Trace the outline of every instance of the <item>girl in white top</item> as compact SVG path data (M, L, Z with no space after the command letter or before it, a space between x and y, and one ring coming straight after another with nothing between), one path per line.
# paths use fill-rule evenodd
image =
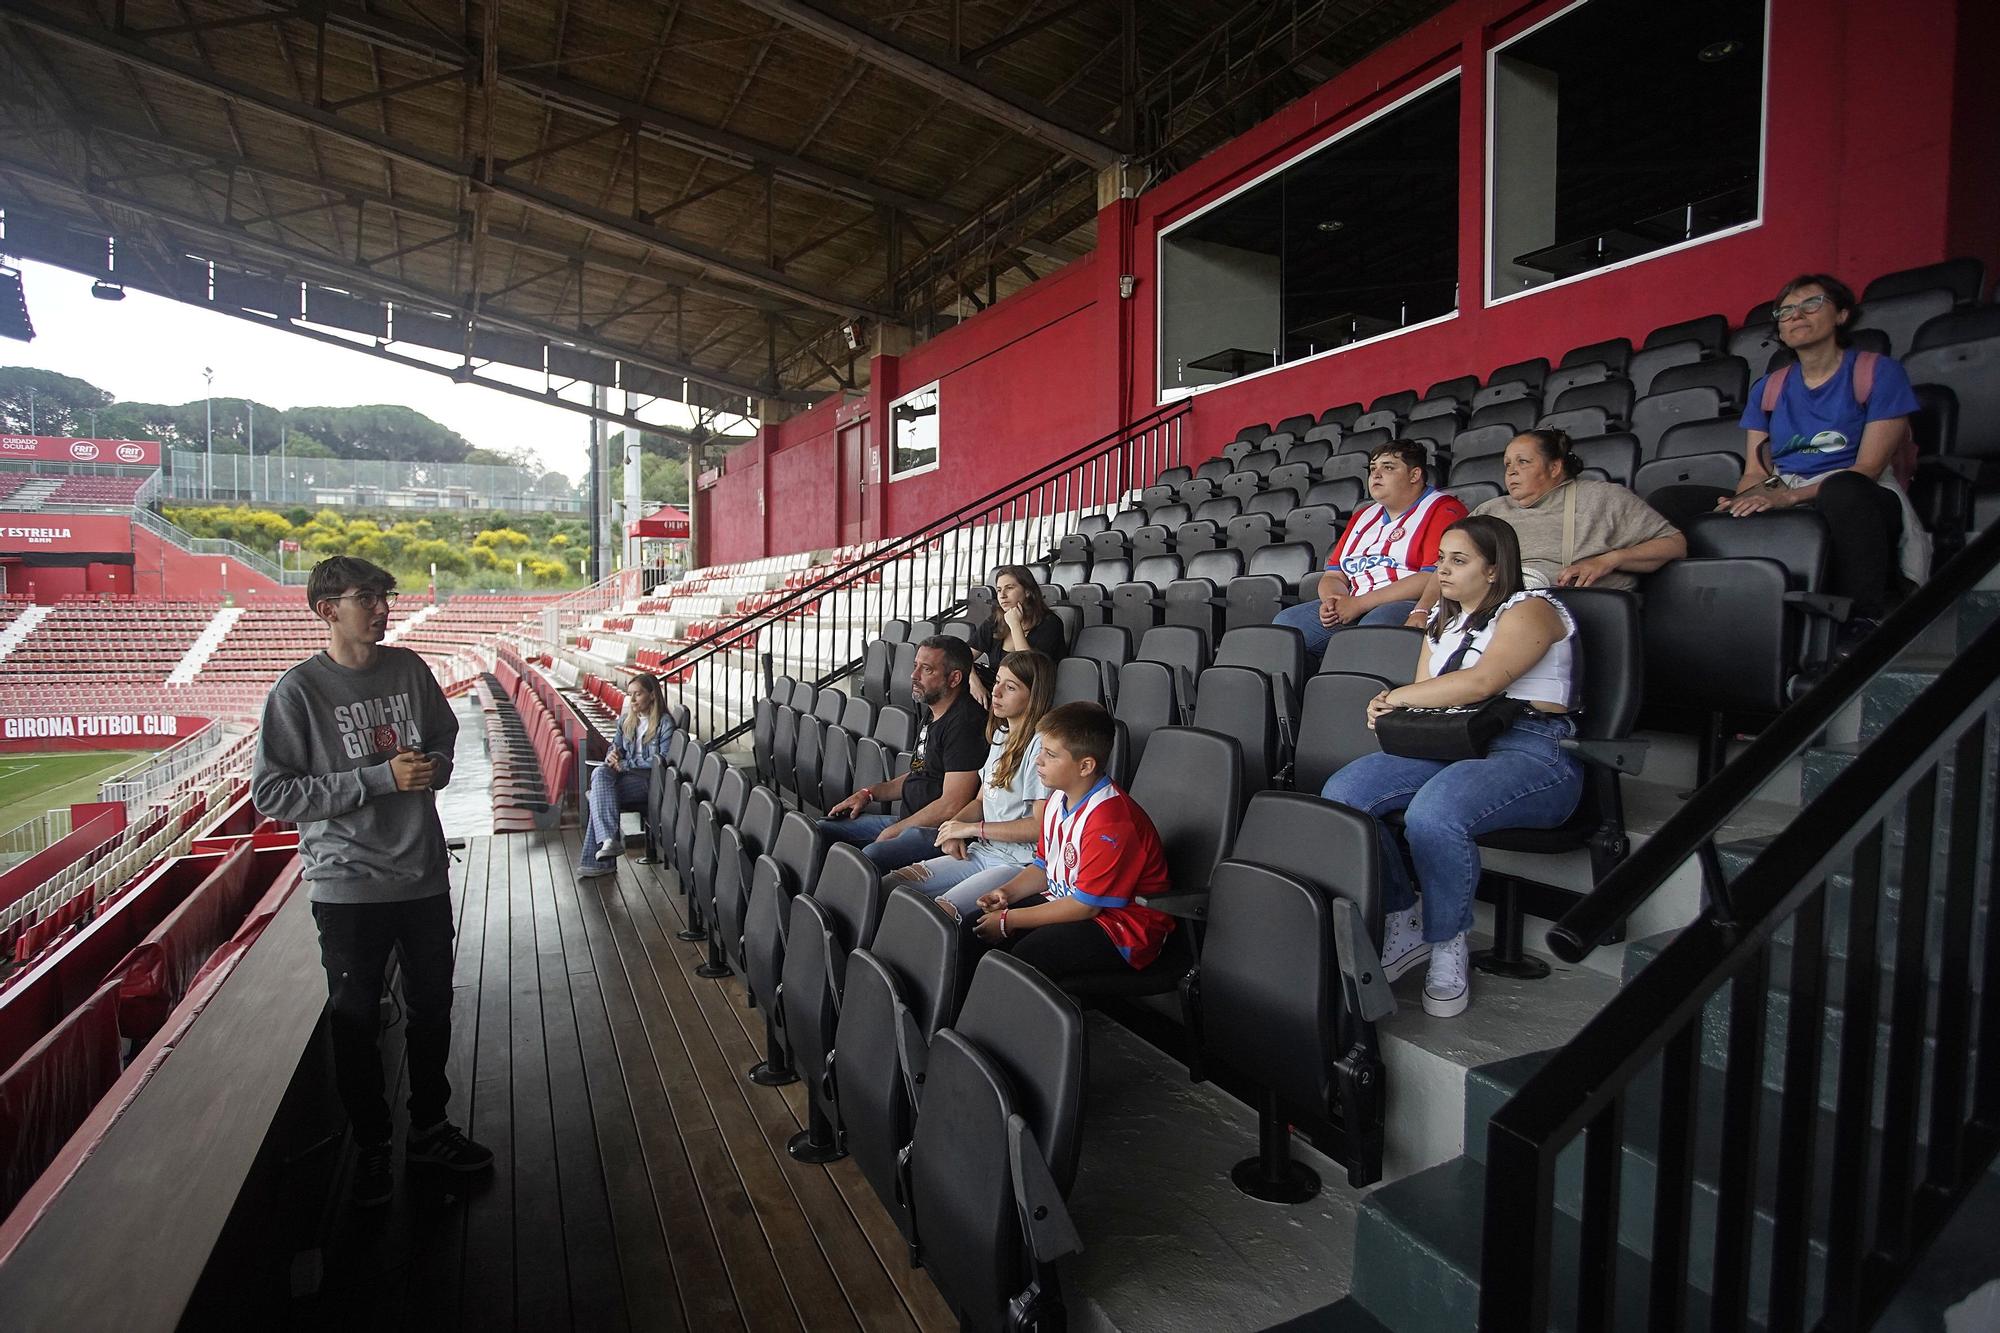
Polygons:
M1565 607L1547 592L1523 592L1520 550L1513 527L1494 516L1472 516L1452 525L1441 538L1438 576L1442 596L1430 620L1413 683L1382 691L1368 705L1369 726L1392 709L1466 706L1501 696L1521 701L1522 715L1478 758L1451 763L1380 753L1356 759L1329 778L1321 795L1377 817L1403 811L1403 833L1423 891L1420 903L1390 825L1380 822L1385 910L1384 971L1392 980L1428 959L1424 1007L1432 1016L1453 1017L1469 1004L1469 931L1480 868L1476 836L1503 828L1554 828L1571 817L1582 792L1582 767L1559 743L1574 733L1569 714L1578 696L1577 628Z
M1037 652L1010 652L1001 660L988 700L988 756L980 771L980 795L939 828L937 845L943 854L897 870L885 878L885 886L912 885L958 913L974 910L978 892L962 897L958 887L983 870L1004 870L1010 875L1030 863L1047 794L1038 775L1035 759L1041 743L1036 728L1052 699L1055 669L1050 659Z

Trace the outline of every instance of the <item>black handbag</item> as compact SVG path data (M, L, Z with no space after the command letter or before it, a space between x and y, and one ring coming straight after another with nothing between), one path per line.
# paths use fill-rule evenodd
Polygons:
M1448 763L1485 757L1493 741L1506 731L1529 707L1522 701L1501 695L1473 704L1445 707L1398 707L1380 716L1375 723L1376 738L1383 753ZM1459 644L1433 679L1458 671L1474 637L1489 623L1495 611L1489 610L1469 623Z
M1375 729L1380 748L1388 754L1448 763L1485 757L1493 741L1521 717L1527 705L1502 695L1477 704L1440 708L1396 708L1378 718Z

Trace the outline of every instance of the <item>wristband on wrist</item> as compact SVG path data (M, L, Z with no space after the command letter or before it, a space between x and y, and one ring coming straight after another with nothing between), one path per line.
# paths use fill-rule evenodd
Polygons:
M1002 908L999 914L999 928L1000 938L1007 938L1007 908Z

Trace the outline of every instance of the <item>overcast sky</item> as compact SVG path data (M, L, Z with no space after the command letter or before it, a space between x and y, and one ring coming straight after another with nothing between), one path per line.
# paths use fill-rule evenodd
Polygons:
M179 404L204 397L203 367L213 367L216 396L250 398L275 408L400 404L418 410L465 436L473 445L499 451L526 446L547 466L577 479L587 468L588 418L565 410L412 369L201 308L130 290L120 303L91 298L89 277L29 261L22 265L29 315L37 335L31 343L0 339L0 364L35 366L85 379L122 400ZM647 419L684 420L684 408L663 404L647 410Z

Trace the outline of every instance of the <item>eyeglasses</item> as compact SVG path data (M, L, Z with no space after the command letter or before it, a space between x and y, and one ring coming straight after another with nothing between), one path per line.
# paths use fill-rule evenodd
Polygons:
M1800 301L1775 307L1771 312L1775 321L1781 323L1795 317L1809 316L1820 311L1829 298L1822 294L1805 298Z
M393 606L399 594L392 592L363 591L354 593L343 594L329 600L354 600L365 610L373 610L380 607Z

